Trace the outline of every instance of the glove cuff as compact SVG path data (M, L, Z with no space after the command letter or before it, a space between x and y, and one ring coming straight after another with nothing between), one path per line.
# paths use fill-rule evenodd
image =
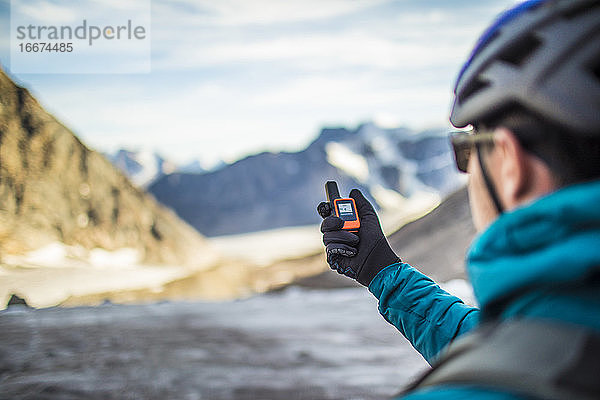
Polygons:
M373 248L362 267L358 272L356 280L367 288L376 275L382 270L390 265L401 261L399 257L395 254L389 245L386 238L382 237Z

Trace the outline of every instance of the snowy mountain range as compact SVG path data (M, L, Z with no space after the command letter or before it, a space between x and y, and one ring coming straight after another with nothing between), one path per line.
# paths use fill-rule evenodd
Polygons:
M142 188L146 188L163 175L167 175L176 172L195 173L197 174L206 172L199 160L194 160L182 165L178 165L171 161L167 160L157 153L150 150L138 150L134 151L125 149L120 149L113 153L104 153L105 157L109 159L111 163L121 170L135 185Z
M316 139L303 151L292 153L275 153L267 152L251 156L211 172L200 173L176 172L159 176L146 188L159 201L175 210L177 214L206 236L215 236L318 223L319 218L315 211L316 205L325 198L323 185L326 180L337 180L343 195L353 188L359 188L381 209L397 207L403 199L424 191L433 192L444 196L462 185L464 181L454 168L445 129L415 132L405 128L384 129L368 122L352 130L345 128L324 128Z

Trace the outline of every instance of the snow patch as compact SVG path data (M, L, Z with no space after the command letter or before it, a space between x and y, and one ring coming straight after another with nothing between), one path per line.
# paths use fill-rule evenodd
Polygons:
M334 166L360 182L366 182L369 177L369 168L366 159L362 156L351 151L348 147L336 142L329 142L325 147L327 155L327 161Z
M141 262L142 256L138 250L131 248L124 248L112 251L98 248L90 250L86 249L81 246L69 246L59 242L55 242L22 255L7 255L3 257L3 262L9 265L34 268L38 267L51 268L87 267L106 268L113 268L128 267L137 265Z
M156 177L160 171L159 170L159 161L154 153L148 150L144 150L139 152L134 155L134 160L138 162L141 167L138 173L132 174L132 180L139 186L143 187L146 185Z
M397 192L391 189L387 189L380 185L374 185L369 188L375 200L380 207L386 210L390 210L401 209L407 201L407 199Z
M191 273L188 268L177 266L152 266L139 264L142 255L136 249L124 248L113 251L101 249L88 250L80 246L70 246L60 243L52 243L41 248L23 255L7 255L2 258L3 267L0 271L0 300L16 292L26 297L29 304L35 307L46 307L59 304L71 296L81 296L97 293L124 290L154 288L158 290L167 282L187 276Z
M244 234L223 236L207 239L210 245L229 257L243 259L258 265L268 265L279 260L295 258L317 253L323 249L321 234L318 224L308 226L283 228Z
M23 261L28 264L32 264L47 267L51 267L58 266L66 260L69 254L68 247L60 243L56 242L30 252L23 257ZM10 262L13 257L6 256L4 260ZM18 261L18 257L15 257Z
M390 138L380 134L375 136L368 142L371 146L371 150L375 153L377 161L383 165L398 165L399 161L403 158L400 154L396 149Z
M92 266L102 268L130 266L136 265L141 262L141 255L138 250L131 248L124 248L114 251L108 251L104 249L97 248L89 251L89 261Z
M122 149L113 154L107 154L107 158L126 175L137 186L143 188L147 187L158 178L163 175L172 173L177 169L176 165L164 159L154 151L147 148L133 151Z

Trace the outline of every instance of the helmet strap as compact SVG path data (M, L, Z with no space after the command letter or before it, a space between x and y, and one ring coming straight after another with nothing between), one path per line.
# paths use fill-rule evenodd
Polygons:
M499 215L501 215L504 211L502 204L501 204L494 185L489 176L486 168L483 161L481 150L481 143L475 144L477 153L477 157L479 161L480 168L489 194L494 204Z

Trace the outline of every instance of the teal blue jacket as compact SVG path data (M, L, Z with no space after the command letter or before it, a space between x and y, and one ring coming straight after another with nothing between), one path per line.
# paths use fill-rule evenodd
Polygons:
M370 284L369 290L379 299L379 312L406 337L428 362L432 362L441 351L457 337L477 327L481 321L510 319L514 317L556 320L582 325L600 332L600 180L564 188L525 206L502 215L474 240L467 254L466 267L480 308L465 305L460 299L442 290L430 279L406 263L393 264L381 271ZM506 392L500 392L472 386L457 385L440 387L413 393L403 398L408 400L451 399L469 399L512 400L525 398Z

